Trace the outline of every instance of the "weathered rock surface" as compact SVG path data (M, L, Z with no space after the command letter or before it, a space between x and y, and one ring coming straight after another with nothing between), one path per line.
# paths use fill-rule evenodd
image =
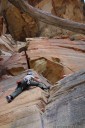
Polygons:
M14 50L14 48L12 44L11 45L12 41L11 43L11 37L9 41L8 36L7 37L2 35L0 38L0 52L1 50L0 55L0 79L1 77L1 76L7 73L6 70L6 64L9 58L11 57Z
M3 77L1 76L6 77L2 75L6 75L7 74L12 75L16 75L20 73L26 69L27 69L27 64L25 54L23 51L21 54L17 52L18 46L23 45L21 44L25 44L25 42L18 42L18 45L16 45L17 41L16 43L10 35L4 35L6 36L1 36L0 39L0 79Z
M7 39L5 35L4 37L3 34L0 38L0 49L5 52L13 52L13 45L11 44L12 42ZM10 37L10 39L11 39L11 38Z
M45 104L42 98L42 91L38 89L32 89L29 91L27 91L23 93L12 102L13 103L7 104L5 100L5 96L2 98L0 100L3 101L3 104L0 104L1 108L0 117L0 128L6 128L4 127L8 128L15 127L17 128L18 127L22 128L33 127L37 128L42 126L41 123L42 119L41 121L41 117L42 113L41 110L44 109ZM13 91L12 89L10 92ZM38 91L38 96L37 94Z
M50 93L49 104L47 105L45 113L43 117L44 122L45 126L43 127L48 128L54 128L58 127L61 128L65 127L80 128L84 128L85 126L85 70L80 71L75 73L61 80L52 88Z

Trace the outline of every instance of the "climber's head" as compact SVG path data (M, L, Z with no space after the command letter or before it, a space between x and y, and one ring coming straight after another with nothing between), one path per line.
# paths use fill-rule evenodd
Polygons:
M32 75L33 74L31 70L29 70L27 74L28 75Z

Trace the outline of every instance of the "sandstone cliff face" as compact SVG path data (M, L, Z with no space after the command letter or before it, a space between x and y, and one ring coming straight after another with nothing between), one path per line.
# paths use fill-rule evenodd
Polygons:
M79 22L83 22L84 18L83 12L82 9L83 9L82 4L80 0L74 0L76 1L72 0L64 0L66 1L62 0L52 0L53 10L52 8L52 13L58 16L63 18L68 19Z
M57 17L61 17L63 18L72 20L78 22L83 22L84 24L85 20L84 12L83 7L84 9L83 5L80 0L74 0L76 1L72 0L64 0L66 1L62 0L45 0L44 2L44 0L38 5L37 6L37 7L43 10L53 14L54 15L59 16ZM50 37L51 38L57 35L69 35L69 36L73 34L76 34L70 31L66 30L53 26L46 24L41 23L40 26L40 36Z
M30 43L28 48L27 53L30 59L30 64L31 68L33 68L42 75L39 75L40 79L47 85L49 85L48 80L52 83L50 92L46 92L44 91L39 88L30 88L30 90L25 91L16 98L12 103L8 104L6 101L5 97L14 91L16 83L17 80L21 79L26 75L27 65L24 52L20 53L18 53L16 49L17 45L12 46L12 44L8 43L11 41L7 41L5 37L1 37L0 40L0 76L5 74L9 72L10 76L6 76L6 78L1 79L0 84L0 128L54 128L58 127L62 128L63 127L84 128L85 126L85 71L85 40L85 36L80 42L79 40L75 41L71 41L68 39L52 39L44 38L46 39L40 38L31 38L27 39L27 43ZM4 70L5 69L5 67L7 72L2 72L2 66ZM24 39L24 36L21 36L21 38L16 37L20 40L20 39ZM63 79L62 80L63 75L67 75L68 76ZM17 44L23 45L22 44L22 42L17 42ZM24 21L20 21L22 25ZM49 31L46 29L48 34ZM42 76L43 74L46 78ZM19 36L23 33L19 32L21 33ZM77 71L82 70L79 72ZM36 75L38 75L37 72Z
M8 37L8 40L5 36L1 36L0 39L0 80L2 76L3 75L7 74L6 70L6 66L5 66L8 59L11 57L14 50L13 45L11 43L11 38L9 39Z
M3 65L7 68L6 71L8 71L10 75L6 76L8 75L3 76L0 80L0 128L10 128L14 127L19 128L31 128L29 127L38 128L55 128L56 126L63 127L68 127L70 126L74 128L80 127L84 128L85 126L85 103L84 105L85 99L84 101L85 93L85 68L84 70L85 64L85 46L84 48L85 42L83 41L71 41L68 39L59 39L37 38L28 38L26 42L30 44L28 48L27 53L30 58L30 66L40 74L38 74L34 72L36 76L38 76L41 80L43 82L48 86L51 85L51 90L46 92L37 87L35 88L29 88L31 89L25 91L17 97L9 105L6 101L5 97L13 92L16 87L16 81L21 80L27 73L27 66L25 57L24 52L20 53L17 52L16 45L9 44L11 43L5 39L7 38L3 36L0 40L3 47L1 47L2 49L2 53L0 56L0 66ZM22 42L18 42L18 44L22 45ZM63 75L68 75L63 79ZM11 55L7 54L7 50ZM42 77L43 74L46 78ZM4 54L3 56L3 51L5 52ZM51 84L48 83L49 80ZM83 40L85 39L84 37Z
M45 128L53 128L60 127L58 128L68 127L79 128L77 127L84 128L85 126L85 95L85 70L81 70L83 71L77 72L61 80L51 89L49 101L48 105L47 105L45 113L43 118L45 123Z

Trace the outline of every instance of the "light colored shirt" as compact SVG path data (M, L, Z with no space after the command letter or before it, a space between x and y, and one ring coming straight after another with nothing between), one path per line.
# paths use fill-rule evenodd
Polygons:
M35 77L32 75L26 75L24 78L25 81L27 81L27 84L30 84L30 81Z

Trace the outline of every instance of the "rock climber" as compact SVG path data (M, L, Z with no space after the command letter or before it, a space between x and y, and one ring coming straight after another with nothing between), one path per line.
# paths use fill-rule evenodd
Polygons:
M29 87L34 86L39 87L44 90L46 90L50 89L50 87L45 85L45 84L41 82L39 78L34 76L32 71L30 69L25 77L24 77L22 81L18 82L17 81L17 86L14 92L10 95L6 96L6 99L9 104L15 97L16 97L25 90L29 89Z

